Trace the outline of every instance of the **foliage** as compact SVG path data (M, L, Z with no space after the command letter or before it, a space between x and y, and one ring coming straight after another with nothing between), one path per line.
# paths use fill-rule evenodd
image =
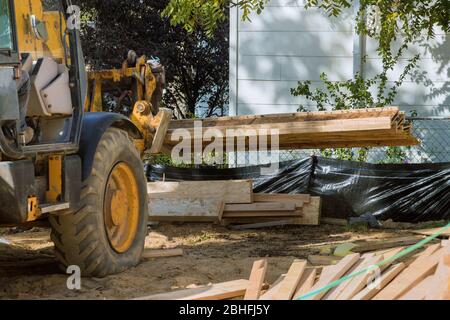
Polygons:
M179 27L172 26L167 18L162 18L162 13L168 4L169 0L124 1L108 0L80 0L79 4L82 9L82 40L87 63L94 69L119 68L127 53L131 49L142 55L158 57L165 68L166 72L167 90L163 99L166 107L174 108L178 118L187 118L198 114L198 106L203 106L200 116L224 115L227 111L226 107L228 103L228 69L228 44L229 26L226 20L216 26L215 30L207 36L205 32L200 30L189 33Z
M163 13L163 16L169 17L172 25L181 25L189 32L194 32L195 30L202 29L209 35L214 34L215 29L227 19L228 8L238 6L242 13L242 19L246 21L250 20L249 16L253 12L260 14L269 0L240 0L236 1L222 0L171 0Z

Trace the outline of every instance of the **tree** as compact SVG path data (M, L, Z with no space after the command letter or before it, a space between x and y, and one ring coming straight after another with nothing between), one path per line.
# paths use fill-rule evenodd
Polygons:
M324 85L324 89L311 90L309 81L299 82L298 87L292 89L292 94L301 95L317 103L319 107L329 103L339 109L356 108L371 106L378 107L389 105L395 97L398 89L407 75L414 69L420 57L419 55L411 59L401 75L393 87L387 88L387 72L395 66L411 44L423 37L430 38L434 37L435 27L440 27L445 32L450 32L450 5L448 0L359 0L359 9L357 15L356 32L366 35L378 41L378 51L383 63L383 72L371 79L366 79L357 74L354 79L335 83L329 81L326 74L321 75ZM172 25L182 25L186 30L191 32L200 28L205 30L209 34L213 33L218 23L225 19L223 13L227 8L238 6L242 12L242 20L250 20L250 14L254 12L260 14L269 1L265 0L171 0L162 14L171 18ZM350 0L304 0L306 8L317 7L323 10L330 16L339 16L343 9L351 7L354 1ZM394 49L392 44L401 37L402 44L399 49ZM378 85L377 92L374 96L370 88Z
M213 32L206 35L206 31L198 30L189 33L181 27L171 26L169 20L161 15L168 4L168 0L125 1L109 0L84 0L79 3L82 10L82 41L87 63L94 69L101 69L119 67L130 49L134 50L140 55L144 54L148 57L158 57L166 69L167 90L163 98L164 106L176 109L175 113L178 118L185 118L197 115L204 116L222 115L227 112L228 98L228 47L228 40L229 28L227 19L217 25Z

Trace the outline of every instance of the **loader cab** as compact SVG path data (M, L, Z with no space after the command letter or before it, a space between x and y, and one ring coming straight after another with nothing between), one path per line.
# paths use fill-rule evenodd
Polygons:
M0 150L10 158L20 158L41 153L52 152L76 153L78 149L81 121L86 89L86 76L83 57L79 39L79 31L73 23L72 15L76 13L76 7L71 6L71 1L55 0L0 0L0 127ZM69 19L69 25L65 22Z

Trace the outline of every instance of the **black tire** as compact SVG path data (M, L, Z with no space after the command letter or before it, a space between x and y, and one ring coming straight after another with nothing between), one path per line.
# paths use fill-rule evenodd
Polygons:
M51 217L50 221L52 228L51 238L55 245L55 254L64 272L68 266L76 265L80 267L83 276L101 277L122 272L137 265L141 258L147 233L148 208L146 179L144 174L143 165L137 150L125 131L115 128L110 128L104 134L97 147L90 177L83 181L79 210L71 214ZM113 168L119 163L126 163L132 171L137 185L139 201L139 213L137 229L132 245L124 253L118 253L111 244L106 231L104 209L106 185Z

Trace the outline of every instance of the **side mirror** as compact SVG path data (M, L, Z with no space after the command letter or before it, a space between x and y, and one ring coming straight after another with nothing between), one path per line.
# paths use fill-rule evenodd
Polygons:
M30 18L31 28L36 38L45 42L47 42L48 38L48 32L46 27L45 22L39 21L36 17L35 15L31 15Z

